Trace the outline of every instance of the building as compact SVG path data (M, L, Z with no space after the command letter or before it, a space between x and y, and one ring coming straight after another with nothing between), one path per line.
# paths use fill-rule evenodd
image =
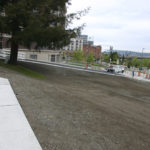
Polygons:
M79 35L79 39L80 37L83 41L83 45L87 45L88 43L88 35Z
M58 50L44 50L40 51L32 50L23 49L19 49L18 54L18 59L21 59L32 60L46 62L51 62L58 63L62 61L62 52ZM3 49L1 50L0 51L0 57L6 58L7 57L10 55L10 49Z
M48 62L61 62L62 60L62 54L61 50L50 50L46 48L42 48L41 50L36 50L35 47L36 44L34 43L32 43L31 48L30 50L22 46L19 46L18 57L20 59L26 59L39 61ZM9 35L2 35L4 36L0 38L0 56L5 58L6 57L10 55L10 44L8 43L8 39L11 38Z
M93 46L94 46L94 41L88 41L88 44L86 45Z
M83 45L87 45L92 46L94 45L94 41L91 40L91 38L88 37L88 35L79 35L80 38L83 39ZM89 39L90 39L90 40L89 40Z
M93 55L96 59L97 60L99 60L101 56L102 47L100 46L93 46L85 45L83 46L83 50L84 56L88 57L87 56L90 54L88 53L92 53Z
M80 35L75 38L72 38L70 44L68 46L64 47L64 50L72 51L77 50L83 50L83 45L93 46L94 45L94 41L88 40L88 35Z
M63 48L64 50L71 51L79 50L83 50L83 40L79 37L75 38L71 38L71 41L69 45Z
M33 50L31 51L27 50L29 51L25 50L19 50L18 54L18 58L23 59L23 58L26 59L38 61L47 62L53 62L57 63L61 62L62 58L62 56L61 51L57 50L47 50L37 51Z

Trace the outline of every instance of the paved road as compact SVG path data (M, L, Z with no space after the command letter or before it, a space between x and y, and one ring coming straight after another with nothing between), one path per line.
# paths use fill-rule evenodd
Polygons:
M42 65L43 64L44 65L56 67L69 69L82 71L89 72L97 73L107 75L116 76L120 76L125 77L121 74L117 73L112 73L102 70L96 70L88 68L85 69L85 67L72 65L63 63L53 63L51 62L47 63L49 62L37 61L31 60L25 59L27 60L21 60L20 58L20 62L26 62L35 64L39 64Z
M149 150L150 146L150 84L119 77L100 74L67 69L37 64L23 63L23 65L41 73L46 75L46 80L39 80L30 78L9 70L0 68L0 76L4 76L10 79L11 83L21 105L43 149L44 150Z

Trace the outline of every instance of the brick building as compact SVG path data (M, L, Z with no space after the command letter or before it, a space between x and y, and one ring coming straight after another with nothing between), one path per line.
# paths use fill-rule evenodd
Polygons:
M91 53L92 53L96 59L97 60L99 60L101 56L102 47L100 46L91 46L85 45L84 44L83 49L84 56L88 56L90 52Z

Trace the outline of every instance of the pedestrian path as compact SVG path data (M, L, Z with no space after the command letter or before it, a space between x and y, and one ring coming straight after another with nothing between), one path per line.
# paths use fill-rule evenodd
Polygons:
M42 149L29 124L26 118L18 101L12 89L8 80L3 78L0 78L0 150L42 150Z

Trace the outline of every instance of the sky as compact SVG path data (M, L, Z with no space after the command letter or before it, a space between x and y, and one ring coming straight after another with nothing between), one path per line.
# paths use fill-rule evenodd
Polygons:
M113 46L114 49L123 50L131 50L139 52L141 52L143 48L145 53L146 52L150 52L150 0L71 0L72 5L68 7L68 13L76 12L90 7L90 9L88 13L79 20L75 20L73 23L72 27L74 27L80 25L84 23L86 25L83 30L81 34L86 34L93 40L94 40L95 45L102 45L103 49L104 50L109 48L107 47Z

